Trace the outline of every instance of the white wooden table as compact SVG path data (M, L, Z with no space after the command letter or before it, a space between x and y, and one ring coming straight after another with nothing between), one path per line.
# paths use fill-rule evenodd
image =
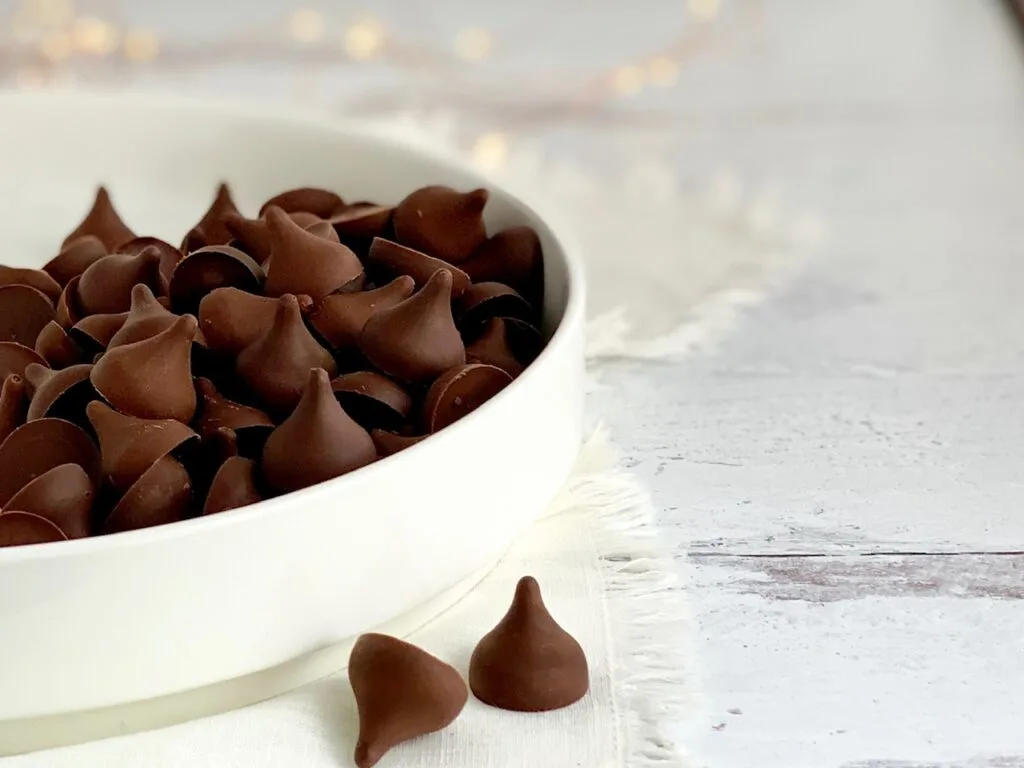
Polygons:
M638 145L656 146L683 181L699 183L722 166L754 184L778 185L789 199L816 209L831 229L829 244L785 287L748 317L718 349L674 363L622 363L605 366L607 388L592 395L592 412L605 415L635 469L648 481L692 587L708 715L678 733L699 765L726 768L1005 768L1024 765L1024 537L1024 62L1023 47L996 0L725 0L713 37L682 45L684 64L675 87L646 90L627 101L566 111L557 106L578 82L654 47L670 45L686 4L675 0L524 0L518 4L374 2L385 29L410 44L385 61L349 62L323 45L280 54L258 43L202 45L234 31L238 12L200 0L170 4L151 0L123 5L123 22L155 29L162 43L158 60L126 71L106 58L57 69L55 80L319 100L359 115L433 104L458 111L465 135L500 127L595 168L628 159ZM491 29L498 55L451 68L450 43L469 24ZM298 2L263 0L245 6L258 29L272 29ZM324 11L329 25L349 22L369 7L347 2L308 3ZM15 76L32 85L41 72L30 67ZM103 15L114 4L81 0Z

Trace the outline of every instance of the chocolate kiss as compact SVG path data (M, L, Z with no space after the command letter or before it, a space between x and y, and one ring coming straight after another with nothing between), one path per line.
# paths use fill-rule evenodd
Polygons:
M92 370L91 380L98 393L120 412L141 418L160 419L173 419L186 423L190 422L196 410L197 402L191 374L191 346L198 328L196 319L189 314L176 319L173 325L153 337L109 350L101 357Z
M384 238L375 238L370 246L368 258L372 269L391 276L408 275L414 279L418 288L423 286L433 274L442 269L449 271L453 279L452 296L459 297L470 285L470 279L466 273L448 263Z
M57 316L53 305L44 293L28 285L0 285L0 340L16 342L33 348L42 329Z
M539 305L543 292L543 258L539 239L535 231L527 226L517 226L499 232L487 240L462 267L475 283L486 282L499 282L510 286L534 304Z
M78 286L82 276L76 276L70 280L64 288L56 306L56 320L64 328L70 328L82 319L85 314L80 305L78 298Z
M56 371L40 364L30 364L26 369L25 378L33 386L33 395L27 413L27 420L31 421L50 416L65 416L55 412L62 407L62 400L65 404L73 397L80 405L93 397L92 386L89 380L92 364L80 364Z
M190 477L181 463L170 457L164 457L155 463L132 485L113 509L103 525L103 533L114 533L166 524L182 520L188 511L192 497L192 487Z
M3 470L0 474L0 508L6 507L8 501L31 480L60 465L71 463L81 466L93 481L94 486L98 486L101 473L99 452L95 444L85 431L70 422L52 418L45 418L29 422L15 429L0 445L0 466Z
M117 246L134 238L134 234L121 219L113 205L108 192L102 185L97 191L93 206L84 219L64 240L61 248L67 248L69 244L81 237L88 235L96 236L109 252L115 251Z
M183 423L169 419L152 420L135 418L118 413L103 403L94 401L87 406L86 413L97 435L102 459L102 469L105 480L113 487L122 490L127 489L153 465L189 440L198 437L196 433Z
M104 257L89 267L80 278L77 291L79 305L86 315L123 313L130 309L132 288L141 282L160 291L160 252L155 248L147 248L135 255L115 254Z
M391 428L400 428L413 407L412 398L399 384L380 374L372 371L360 371L339 376L331 382L332 388L339 402L350 416L365 429L381 426Z
M23 377L27 366L32 363L45 364L45 360L36 352L30 348L14 342L0 342L0 380L6 379L11 373Z
M334 227L340 241L351 247L362 247L372 239L383 235L391 221L394 207L377 205L372 203L357 203L346 207L342 212L330 218L330 222Z
M400 202L393 213L393 225L397 240L403 244L454 264L467 260L487 238L482 213L488 199L488 192L484 189L477 189L465 194L446 186L427 186L413 192Z
M348 416L333 394L328 373L322 369L307 370L308 383L295 410L269 437L263 450L262 465L264 476L269 485L278 491L287 492L302 489L344 474L374 461L377 457L373 442L367 432Z
M356 346L359 335L373 313L379 310L392 307L411 296L415 289L415 281L410 277L404 274L383 287L355 293L334 294L323 299L314 309L309 318L310 323L320 336L335 350L345 350Z
M389 456L399 452L425 439L428 435L412 436L404 436L378 429L374 429L370 433L379 455L383 457Z
M80 320L67 331L69 335L87 356L97 354L105 349L113 338L123 327L127 320L129 312L91 315Z
M279 208L286 213L303 212L312 214L322 219L326 219L344 210L345 206L343 200L335 193L325 189L307 187L289 190L279 194L266 201L260 209L259 214L262 218L272 206Z
M332 375L337 372L337 367L329 352L319 345L303 323L298 302L293 295L284 295L278 301L273 323L266 333L247 347L237 356L236 369L240 377L273 414L285 415L300 401L311 368L324 368Z
M340 244L340 240L333 226L327 221L323 220L319 220L304 228L307 232L328 241Z
M233 236L225 224L225 219L231 215L241 215L232 198L229 187L226 183L221 183L218 188L212 204L195 227L185 237L181 249L187 254L206 246L228 244Z
M264 439L274 427L273 421L264 413L258 409L229 400L221 395L210 380L203 378L197 378L195 383L199 401L198 415L195 422L197 430L204 436L211 434L222 428L230 429L237 434L240 439L251 441Z
M273 324L278 304L278 299L251 294L234 288L220 288L207 295L200 303L198 315L203 336L212 351L229 356L235 356L248 346L267 333ZM298 296L297 300L302 311L308 311L313 301L307 296Z
M0 265L0 286L15 285L22 285L32 287L47 296L52 306L56 303L59 298L62 288L48 273L42 270L11 267Z
M433 433L457 421L489 400L512 381L511 376L503 370L494 366L481 364L469 364L450 369L436 379L425 396L423 406L423 424L428 431Z
M55 321L50 321L40 332L36 339L35 350L52 368L64 368L81 362L85 359L85 355L75 342L70 338L64 328Z
M278 296L289 293L310 295L314 300L318 300L363 277L363 266L352 251L345 246L319 237L305 230L294 222L280 208L271 208L266 215L271 237L271 258L264 287L267 295Z
M517 343L516 334L522 335L521 331L515 330L505 318L496 317L487 321L480 336L466 348L468 362L488 364L502 369L513 378L517 377L525 367L512 347ZM531 340L527 339L525 343L529 344Z
M37 515L26 512L16 511L0 512L0 548L53 542L67 540L67 536L54 524L48 520Z
M589 680L587 660L579 643L556 623L545 607L537 581L528 575L519 581L511 608L499 624L478 643L471 657L469 676L470 686L475 696L485 703L506 710L530 712L550 711L567 706L581 699L588 692Z
M462 340L452 318L450 301L452 281L451 273L443 269L435 273L422 289L409 298L389 308L381 309L372 315L365 325L358 339L359 348L373 365L394 378L411 383L429 382L446 370L465 363L465 352Z
M170 282L169 293L174 308L180 312L195 312L206 295L219 288L232 287L251 293L260 293L264 273L260 265L241 250L225 245L206 246L191 253L177 265Z
M231 233L234 239L253 259L262 264L269 258L271 247L269 231L264 219L247 219L239 215L229 215L225 220L225 226Z
M385 753L398 743L445 728L457 718L468 700L466 683L455 668L415 646L390 636L372 633L359 636L349 658L348 675L356 700L359 717L359 735L354 757L358 768L369 768L377 763Z
M182 251L169 243L156 237L146 236L136 238L118 247L118 252L122 254L137 255L147 248L152 247L160 253L160 265L159 270L161 282L161 293L165 292L164 289L169 282L176 266L182 261L185 255Z
M472 329L478 327L492 317L510 317L528 322L533 316L533 309L522 297L510 287L500 283L486 282L472 285L460 298L457 303L457 309L459 313L459 326L464 329Z
M33 513L47 519L59 528L69 538L83 538L90 534L90 518L95 496L95 488L87 473L78 464L65 464L54 468L34 479L21 489L8 503L10 509Z
M110 338L106 348L111 349L144 340L152 337L164 331L176 322L177 316L170 312L157 300L148 286L140 284L133 287L131 295L131 308L119 330Z
M0 392L0 445L18 427L25 423L29 400L25 380L21 375L12 372L4 378Z
M258 490L256 481L257 465L251 460L236 456L227 459L222 465L213 479L203 510L203 514L212 514L251 505L261 501L262 497Z
M86 235L64 246L60 253L48 262L43 268L60 286L66 286L71 279L79 276L92 264L108 254L107 248L103 244L100 239L92 235Z

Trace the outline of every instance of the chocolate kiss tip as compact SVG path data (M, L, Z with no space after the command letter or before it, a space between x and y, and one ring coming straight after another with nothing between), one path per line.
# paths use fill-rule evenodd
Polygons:
M471 657L469 678L472 691L484 703L506 710L530 712L549 711L569 706L585 696L589 688L589 675L586 657L578 642L557 624L545 607L539 585L534 578L527 576L519 580L511 607L499 623L478 643Z

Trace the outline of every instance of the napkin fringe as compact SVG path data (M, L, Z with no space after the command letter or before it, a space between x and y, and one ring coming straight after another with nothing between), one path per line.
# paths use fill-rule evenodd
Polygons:
M601 428L582 450L576 478L571 482L570 495L576 503L590 512L591 534L599 554L607 601L607 630L617 663L613 685L618 721L623 724L619 737L621 765L637 768L679 768L685 765L682 751L665 732L666 724L680 725L696 708L699 697L693 674L689 612L681 569L664 541L664 530L656 525L654 507L645 489L627 472L606 468L614 462L611 446Z

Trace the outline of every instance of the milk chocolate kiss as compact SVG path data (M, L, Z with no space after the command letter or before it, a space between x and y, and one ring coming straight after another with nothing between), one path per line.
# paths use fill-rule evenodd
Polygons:
M0 286L15 285L22 285L31 287L44 294L50 301L52 307L59 298L62 288L46 271L35 269L19 268L0 265Z
M36 339L35 350L52 368L62 368L83 362L86 358L84 353L81 349L68 335L64 328L55 321L50 321L40 332Z
M286 191L274 196L264 203L258 212L262 218L271 208L276 207L287 213L303 212L312 214L322 219L327 219L344 210L345 206L343 200L335 193L324 189L309 187L303 187Z
M77 290L82 276L76 276L70 280L64 288L56 306L56 320L66 329L71 327L83 318L85 313L80 305Z
M378 427L399 429L413 408L413 401L410 395L398 384L385 376L372 371L359 371L340 376L331 382L335 396L344 409L355 421L368 430Z
M378 429L374 429L370 433L378 453L382 457L389 456L399 452L425 439L428 435L410 436L404 436L390 432Z
M261 450L266 438L274 427L273 421L263 412L255 408L235 402L221 395L210 380L198 377L195 382L199 403L195 426L202 436L207 436L221 429L230 429L242 444L241 450L247 454L252 453L256 449Z
M300 227L279 208L272 207L266 213L271 239L271 255L264 289L267 295L278 296L288 293L309 295L316 301L352 283L363 279L363 265L352 251L345 246L317 236Z
M147 248L155 249L160 255L160 262L159 271L161 286L160 293L164 293L175 268L185 255L181 250L167 242L155 237L145 236L136 238L118 247L118 253L129 255L137 255Z
M203 508L203 514L213 514L254 504L262 500L257 485L257 465L253 460L237 456L226 459L214 477Z
M348 416L334 396L328 373L322 369L307 370L307 382L300 401L292 413L268 438L263 452L262 465L264 477L270 486L280 492L295 491L341 475L370 463L377 458L376 449L368 433Z
M465 362L465 350L451 313L451 297L452 275L446 269L435 273L419 291L409 298L391 307L378 310L367 321L358 339L359 348L371 363L385 373L401 381L412 383L425 383L431 381L444 371Z
M82 350L87 357L93 357L104 350L113 338L124 325L128 317L128 311L119 313L91 315L80 320L68 330L68 335Z
M333 349L341 351L352 349L357 345L359 335L370 317L376 311L394 306L412 295L415 289L415 282L411 277L403 275L384 286L372 290L353 293L335 294L325 298L315 306L309 317L310 323L316 331Z
M118 413L103 403L94 401L87 406L86 413L99 442L104 480L115 489L126 490L159 460L176 450L188 441L199 437L186 424L170 419L142 419Z
M6 507L35 514L47 519L59 528L67 538L82 538L89 535L91 513L96 494L92 480L81 466L74 464L63 464L44 473L32 480L13 496Z
M38 335L45 326L56 318L56 313L53 305L48 297L40 291L27 285L0 285L0 341L16 342L29 347L34 347Z
M0 548L46 543L66 540L67 536L54 524L46 519L31 513L11 510L0 513Z
M217 288L231 287L251 293L260 293L264 274L262 267L241 250L227 245L216 245L199 248L191 253L176 266L170 281L168 292L175 311L193 313L197 311L202 299Z
M273 324L279 301L274 298L254 295L234 288L219 288L208 295L200 302L199 311L200 328L209 348L215 352L229 356L235 356L268 332ZM309 296L297 296L297 300L301 311L306 312L313 306Z
M104 257L93 264L82 274L77 287L77 297L80 308L86 315L122 313L130 310L132 289L137 284L142 283L157 291L161 289L160 254L155 248L147 248L135 255L114 254Z
M377 205L372 203L356 203L348 206L340 213L329 219L342 243L362 253L373 238L383 236L390 226L394 207Z
M400 202L394 212L392 221L397 241L403 244L454 264L458 264L470 258L474 252L486 239L486 232L482 216L488 197L487 189L477 189L467 193L461 193L449 187L436 185L424 187L413 192Z
M506 710L530 712L549 711L565 707L583 698L589 687L589 675L586 657L578 642L555 622L545 607L537 581L528 575L519 581L511 607L500 623L478 643L471 657L469 676L470 686L475 696L485 703Z
M270 257L272 244L269 227L265 218L247 219L239 215L230 215L225 220L225 224L234 236L234 243L240 247L256 261L265 267ZM291 219L302 228L306 229L323 220L319 217L305 212L293 212L288 214Z
M527 226L518 226L500 231L485 242L476 250L472 257L460 266L475 283L486 282L497 282L509 285L533 304L539 306L543 293L544 276L543 271L543 258L539 239L535 231Z
M535 344L539 345L539 339L507 318L496 317L488 320L479 335L466 349L468 362L488 364L502 369L514 379L524 370L525 365L532 361L536 355Z
M30 363L45 364L46 362L35 350L15 342L0 342L0 381L13 374L23 377L25 370Z
M417 287L422 287L434 273L443 269L449 271L453 277L452 296L459 297L470 285L470 279L465 272L440 259L435 258L413 249L383 238L374 238L368 253L368 262L373 273L384 275L390 278L401 275L408 275L414 279Z
M231 215L241 215L232 198L229 187L226 183L221 183L218 188L212 204L194 228L186 235L181 247L182 251L187 254L204 247L214 245L223 245L230 242L233 235L224 222Z
M278 300L273 323L266 333L243 350L238 356L235 370L248 387L273 415L284 416L293 409L301 397L311 368L323 368L333 375L338 370L331 354L318 344L303 323L298 302L295 296L287 294Z
M183 519L188 512L192 499L192 489L190 477L182 464L172 457L164 457L151 466L129 489L115 506L103 525L103 533L114 533L176 522Z
M27 420L31 421L46 417L64 418L70 421L76 421L87 403L96 396L89 378L93 366L89 364L81 364L58 370L53 370L40 364L32 364L26 367L25 378L33 388L33 395L27 413Z
M529 322L534 317L533 308L512 288L503 284L491 282L473 284L459 299L456 304L459 327L469 332L482 325L492 317L509 317Z
M435 432L457 421L489 400L512 381L511 376L502 369L487 364L467 364L450 369L437 378L431 386L424 399L422 413L423 427L430 432Z
M3 380L0 390L0 445L18 427L25 423L29 401L26 383L22 375L15 373L10 373Z
M97 191L92 207L82 222L67 236L63 242L62 248L66 248L77 239L87 235L95 236L101 241L108 252L113 252L118 246L136 236L122 220L115 209L106 188L101 186Z
M58 466L70 463L80 465L98 487L101 474L100 456L96 445L83 429L67 421L51 418L45 418L29 422L15 429L0 445L0 466L3 470L0 474L0 508L4 508L12 497L33 479Z
M71 279L79 276L91 265L108 254L107 249L99 238L93 235L88 235L79 238L65 245L59 253L42 268L62 287L66 286Z
M386 635L371 633L359 637L349 657L348 674L359 712L359 733L354 759L358 768L372 768L387 751L401 742L445 728L457 718L469 698L466 684L456 669L413 645Z
M197 400L191 373L191 346L198 328L196 319L189 314L176 319L172 325L162 332L150 338L108 350L94 366L90 378L97 392L120 412L141 418L158 419L173 419L186 423L190 422L196 410Z
M157 300L148 286L140 284L133 287L131 294L131 307L122 325L109 340L106 346L111 349L151 338L164 331L174 324L177 318Z

